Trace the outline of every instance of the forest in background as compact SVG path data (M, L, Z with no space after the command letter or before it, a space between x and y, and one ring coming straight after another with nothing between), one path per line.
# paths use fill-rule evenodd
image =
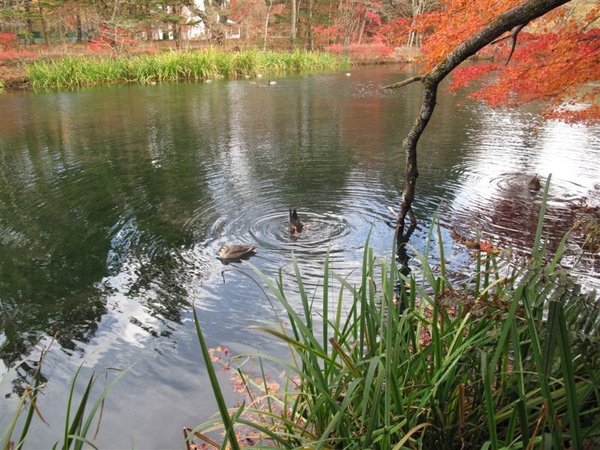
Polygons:
M459 44L475 34L501 13L520 4L521 0L484 0L475 3L465 0L177 0L170 1L136 0L0 0L0 86L13 87L7 80L16 80L26 86L25 65L42 57L46 59L61 55L93 54L124 55L179 49L220 47L224 50L293 50L324 51L350 57L353 62L417 61L427 70L439 62ZM472 94L494 106L514 106L533 101L548 102L548 117L571 121L596 122L600 116L598 72L600 61L600 3L594 0L572 0L529 23L524 24L479 50L475 56L489 62L475 67L461 67L453 73L453 89L459 89L478 79L486 79L482 89Z
M105 41L114 45L131 40L149 41L158 40L173 40L181 47L185 47L186 41L198 40L220 45L225 39L232 38L243 44L248 42L264 46L275 45L286 48L293 46L313 50L336 45L345 46L377 43L388 46L406 45L415 46L420 45L419 34L415 27L417 19L442 7L439 0L370 1L364 0L265 0L204 1L200 0L167 1L131 0L96 1L82 0L4 0L0 2L3 11L0 20L0 31L19 35L21 42L37 43Z
M284 49L295 47L309 50L377 44L386 47L420 47L424 36L437 34L440 28L440 15L459 17L455 13L465 1L457 0L202 0L173 0L165 1L143 0L0 0L0 32L18 36L20 43L63 43L86 42L105 43L114 47L144 41L172 40L183 49L192 41L205 41L211 44L222 44L226 40L236 41L235 45L275 46ZM597 4L592 0L573 0L565 11L565 16L581 20ZM480 2L477 7L483 12L510 7L513 1L507 0L500 2ZM476 23L472 20L455 24L463 30L471 30Z

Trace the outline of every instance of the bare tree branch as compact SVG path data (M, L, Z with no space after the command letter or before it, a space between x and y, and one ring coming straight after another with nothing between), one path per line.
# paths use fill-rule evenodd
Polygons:
M394 89L399 88L405 86L414 82L421 81L424 77L424 75L418 75L408 79L389 85L383 87L383 89Z
M600 20L600 16L596 16L587 24L583 27L583 30L588 30L586 29L595 23L599 18Z
M517 36L520 31L529 23L525 23L517 26L512 30L510 34L501 37L491 42L490 45L498 43L506 39L512 38L512 43L511 50L507 59L505 66L509 63L516 47L517 40Z

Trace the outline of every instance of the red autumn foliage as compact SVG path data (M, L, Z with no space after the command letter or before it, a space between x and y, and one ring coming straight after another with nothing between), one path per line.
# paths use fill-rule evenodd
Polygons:
M352 44L347 46L343 46L340 44L331 45L324 47L327 52L334 53L351 57L354 60L360 61L373 60L382 60L393 57L394 51L392 48L382 43L378 44Z
M409 18L402 17L388 22L380 26L379 32L386 37L386 42L391 46L400 46L405 45L408 38L408 35L411 29L411 24Z
M37 57L38 53L25 48L20 48L17 34L6 33L0 32L0 65L4 65L8 63L25 60Z
M15 46L17 43L17 35L12 33L0 32L0 50L2 50L6 48Z
M316 43L323 46L341 43L345 45L358 44L385 43L387 38L381 31L383 23L382 14L383 6L381 1L347 2L341 1L335 6L329 3L317 6L319 10L319 15L328 19L320 23L313 23L313 33ZM305 23L305 18L300 17L298 22Z
M484 101L493 106L515 106L534 101L546 102L546 116L572 122L600 122L600 32L598 21L600 14L600 3L590 4L586 12L579 6L568 4L533 22L518 34L514 53L508 61L513 39L509 37L486 48L487 56L493 56L493 62L459 67L454 71L451 89L458 89L470 85L475 81L480 81L480 88L471 93L473 97ZM423 48L423 62L427 68L431 68L445 57L455 47L478 31L499 14L520 3L520 0L491 1L443 0L443 7L437 11L423 16L418 22L419 31L426 32Z

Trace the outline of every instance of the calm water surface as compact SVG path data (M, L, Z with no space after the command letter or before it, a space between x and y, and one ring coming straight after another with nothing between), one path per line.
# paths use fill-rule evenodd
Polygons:
M390 93L379 88L408 76L395 67L359 68L352 75L330 74L284 77L271 87L264 81L217 81L213 83L112 87L65 93L0 95L0 373L20 359L34 361L55 336L42 370L48 381L39 405L49 425L37 425L27 448L48 448L59 439L70 380L82 364L82 383L93 371L134 366L109 395L98 444L100 448L183 449L182 427L198 425L216 411L191 319L192 304L196 307L210 346L227 346L235 353L257 350L284 356L281 345L247 327L275 317L266 298L238 264L222 265L215 257L220 244L249 243L259 246L259 254L251 261L273 278L281 267L284 275L291 274L290 254L293 250L312 290L317 283L325 253L329 248L334 269L344 275L356 276L367 234L377 255L390 255L392 231L384 222L392 217L385 207L397 205L403 184L404 155L400 145L419 108L418 86ZM419 249L425 249L429 220L439 207L446 234L446 259L458 270L469 265L469 254L450 238L451 231L470 238L478 232L504 247L526 250L533 240L541 194L530 194L525 187L532 174L552 175L548 227L555 242L574 222L573 204L584 198L591 206L600 204L600 128L540 122L535 110L498 111L446 93L439 98L438 108L420 146L416 211L422 225L410 241ZM0 430L5 428L18 399L16 392L31 378L26 366L1 386ZM296 207L309 229L295 238L286 229L287 210ZM588 259L579 273L589 287L600 286L597 259Z

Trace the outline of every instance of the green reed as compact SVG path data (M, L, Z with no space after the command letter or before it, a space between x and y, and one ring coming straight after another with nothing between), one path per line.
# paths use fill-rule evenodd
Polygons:
M78 450L85 448L95 448L94 441L99 431L105 399L112 388L129 369L122 371L111 381L106 386L93 403L91 399L92 390L100 377L100 374L94 374L88 379L83 395L78 399L74 396L81 368L80 366L73 377L66 406L66 416L63 430L62 443L56 442L51 449ZM0 433L0 441L4 450L18 450L27 448L26 442L35 415L45 424L47 423L38 404L40 396L43 391L45 385L42 374L42 368L47 349L40 357L33 378L33 386L27 386L19 401L17 408L7 429ZM0 380L2 384L13 376L23 362L12 367ZM13 440L13 435L20 427L20 434L17 440ZM25 421L18 426L19 417L25 413Z
M92 58L74 57L70 56L55 60L34 62L28 69L28 75L34 90L55 89L70 89L103 84L172 82L179 81L198 81L219 78L235 78L260 74L279 74L287 72L332 70L346 68L350 65L349 59L323 53L297 51L288 53L255 51L229 52L212 49L196 51L175 51L153 54Z
M472 281L456 288L446 276L443 256L440 270L431 265L429 255L414 252L420 265L419 273L404 277L398 270L395 258L376 258L366 242L360 284L354 285L330 269L327 258L323 266L323 285L312 292L306 291L297 260L291 255L302 307L298 312L289 301L281 272L274 281L247 262L272 303L284 308L286 316L272 326L255 326L289 345L290 360L281 360L265 355L259 356L287 369L284 386L275 393L256 385L243 363L237 368L249 392L261 392L262 400L254 394L238 408L207 421L186 435L189 442L195 436L215 447L222 445L208 439L206 432L219 429L225 419L230 445L239 445L236 436L251 436L256 445L264 447L327 449L435 449L580 448L600 436L600 307L594 293L585 295L558 265L563 246L548 261L544 256L541 230L534 244L535 258L524 266L517 266L500 255L478 252ZM435 225L431 236L438 235L439 253L443 254L441 235ZM321 308L316 309L314 298L319 297ZM335 282L339 287L335 294L331 284ZM218 382L212 386L219 393Z

